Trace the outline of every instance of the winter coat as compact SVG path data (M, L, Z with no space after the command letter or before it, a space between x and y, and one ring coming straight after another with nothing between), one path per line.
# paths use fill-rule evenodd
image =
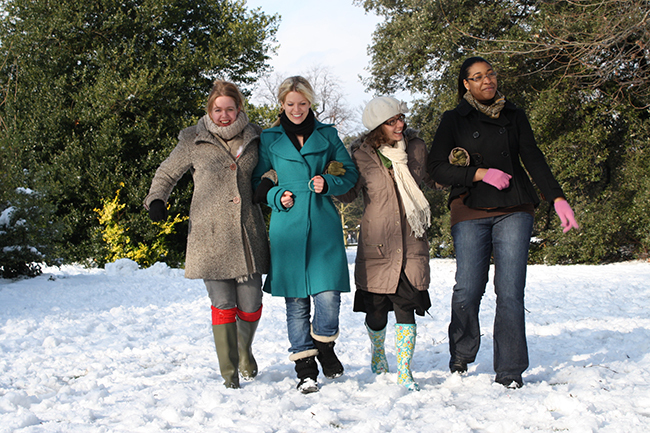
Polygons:
M185 269L185 278L215 280L232 279L258 273L263 274L268 272L269 254L265 223L260 207L252 203L251 174L258 161L259 136L262 129L250 122L242 131L244 148L239 158L235 159L219 140L208 131L201 119L196 125L182 130L179 135L179 142L176 147L156 171L149 193L144 201L146 207L157 198L166 202L173 188L186 171L191 170L194 186L190 210Z
M335 128L316 121L314 130L299 152L295 147L281 125L262 131L258 165L253 174L254 189L258 186L262 175L272 168L277 172L278 182L267 194L267 202L272 211L269 229L271 256L271 268L264 284L264 290L275 296L304 298L321 292L334 290L342 292L350 292L349 274L340 217L330 196L346 193L358 179L358 173ZM323 173L327 164L333 160L341 162L346 171L343 176L323 175L327 185L326 193L316 193L310 190L310 179ZM294 194L294 205L286 210L280 202L281 195L288 190Z
M538 204L539 199L527 173L521 165L520 160L546 199L552 202L555 198L564 196L561 188L553 176L542 152L537 146L531 127L524 111L507 101L498 119L493 119L473 108L467 101L463 100L455 109L444 113L434 139L428 159L427 168L430 175L438 183L451 185L449 202L465 193L464 202L469 208L484 208L509 207L527 203ZM484 182L473 182L473 178L478 168L495 168L512 175L509 188L499 190ZM471 166L461 167L450 164L448 158L451 150L456 147L464 148L471 156Z
M426 237L418 238L411 234L411 228L406 218L403 205L390 170L383 165L377 153L370 143L359 140L352 144L352 157L359 170L359 179L354 187L348 193L338 197L342 202L352 202L361 191L363 197L364 209L360 227L360 233L355 266L355 282L358 289L381 294L392 294L396 292L402 268L410 283L421 291L427 291L430 281L429 256L429 244ZM408 156L408 167L416 183L421 186L424 180L427 152L425 143L417 135L417 130L405 130L406 151Z

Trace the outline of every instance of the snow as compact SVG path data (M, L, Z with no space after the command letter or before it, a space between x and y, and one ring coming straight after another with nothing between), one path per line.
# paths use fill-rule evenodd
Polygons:
M184 279L182 271L159 263L145 270L124 258L101 269L85 269L77 265L45 269L40 277L16 281L0 280L0 432L283 432L495 432L648 432L650 423L650 263L639 261L597 266L529 266L526 299L530 367L524 374L525 387L514 391L493 383L491 330L495 298L489 285L481 310L483 341L478 357L465 376L449 374L446 331L455 269L454 260L431 260L431 316L418 317L418 337L413 363L414 376L422 390L413 393L396 384L393 316L389 324L386 349L392 373L376 376L369 371L370 345L360 313L352 313L352 294L343 295L340 337L335 348L347 371L339 380L320 379L321 391L305 396L294 390L297 382L288 354L283 299L265 295L263 314L253 348L261 371L255 381L243 382L240 390L225 389L219 373L210 327L210 304L202 281ZM354 267L354 250L348 250L351 280Z

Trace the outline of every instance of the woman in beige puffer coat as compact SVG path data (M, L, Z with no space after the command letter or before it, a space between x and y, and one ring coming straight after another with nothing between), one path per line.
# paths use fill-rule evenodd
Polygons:
M396 318L396 338L398 365L398 382L412 390L419 390L411 374L410 365L416 337L415 314L422 315L431 306L427 290L430 282L429 259L429 245L425 234L430 222L429 205L420 188L425 175L427 153L425 143L418 137L416 131L406 129L404 113L408 111L405 104L392 97L377 97L364 108L363 122L370 132L352 144L352 157L361 174L354 188L338 199L349 203L362 193L364 204L355 269L356 288L354 310L366 313L366 325L372 344L373 351L371 363L372 371L376 373L389 372L384 349L384 342L389 311L394 311Z
M260 207L252 201L251 173L258 163L258 150L261 128L249 122L243 109L244 99L237 87L229 82L215 81L206 106L207 114L200 119L197 124L181 131L178 145L156 171L149 193L143 202L153 221L160 221L167 218L166 203L173 188L181 177L190 169L193 177L194 189L191 203L185 267L185 278L204 280L212 305L212 327L221 374L228 388L239 388L239 372L246 380L257 376L257 364L251 352L251 346L262 311L261 275L268 272L269 252L265 224Z

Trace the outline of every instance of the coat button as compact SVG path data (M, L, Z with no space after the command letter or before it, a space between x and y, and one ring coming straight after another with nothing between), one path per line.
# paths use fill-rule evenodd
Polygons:
M506 133L506 129L503 127L499 129L499 133L502 134Z
M508 152L504 151L501 153L503 157L507 157L509 156Z
M397 253L401 253L403 251L401 249L397 249L396 251Z
M237 165L234 163L233 162L230 166L230 169L234 171L237 169Z
M475 131L473 134L473 138L475 138L475 139L479 137L480 135L478 131Z
M240 202L240 198L238 197L234 197L232 201L233 201L234 204L239 204Z

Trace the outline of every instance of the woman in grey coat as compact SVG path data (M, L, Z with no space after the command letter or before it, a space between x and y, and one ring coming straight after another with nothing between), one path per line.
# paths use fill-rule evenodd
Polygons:
M268 273L269 253L265 224L260 207L252 201L251 173L257 165L260 127L249 122L243 108L244 100L237 86L232 83L217 80L213 85L206 107L207 114L200 119L197 124L181 131L178 145L157 170L144 203L153 222L167 219L166 203L173 188L186 171L191 170L194 188L190 210L185 269L185 278L204 280L212 306L212 328L221 374L227 388L239 388L239 372L245 380L257 376L257 364L252 354L251 346L262 311L261 274Z

